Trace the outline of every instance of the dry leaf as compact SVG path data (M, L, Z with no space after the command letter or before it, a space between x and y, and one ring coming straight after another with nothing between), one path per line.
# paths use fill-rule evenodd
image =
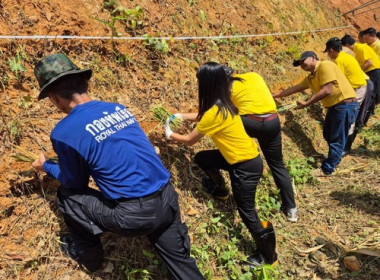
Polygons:
M348 256L344 258L344 266L350 271L359 271L361 269L361 265L358 259L354 256Z

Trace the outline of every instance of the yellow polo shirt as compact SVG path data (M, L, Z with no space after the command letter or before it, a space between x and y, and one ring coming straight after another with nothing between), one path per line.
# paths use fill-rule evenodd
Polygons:
M355 43L353 49L355 56L358 61L360 66L362 66L365 62L366 61L370 59L372 61L372 65L364 71L367 72L376 69L380 69L380 61L378 56L372 48L365 44L357 43Z
M206 112L196 126L197 131L210 137L220 151L223 156L229 164L233 164L249 160L257 157L259 153L255 142L247 134L245 130L240 116L238 115L232 116L232 114L228 112L227 118L223 119L222 113L218 113L218 107L215 105Z
M233 77L241 78L243 81L234 81L232 86L231 95L231 99L234 104L239 110L239 115L254 114L261 114L276 113L277 111L275 102L269 89L263 78L258 74L254 72L248 72L250 73L238 74L233 75Z
M361 87L365 85L366 85L366 75L361 68L357 60L352 56L342 51L338 53L338 55L334 62L336 63L339 68L343 73L349 81L354 89Z
M379 60L380 58L380 40L378 39L376 39L375 42L370 45L369 45L375 52L378 56Z
M315 68L314 72L308 75L299 85L305 88L310 88L313 93L319 92L324 85L331 82L333 83L333 89L332 93L328 96L321 100L322 104L326 107L330 107L335 105L341 101L345 99L352 98L356 98L356 94L350 83L335 63L331 61L318 61Z

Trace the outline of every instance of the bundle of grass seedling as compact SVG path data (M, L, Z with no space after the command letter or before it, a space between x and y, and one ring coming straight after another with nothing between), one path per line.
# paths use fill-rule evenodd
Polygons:
M162 123L164 124L167 120L169 118L173 115L168 111L161 105L157 105L150 108L153 113L153 116ZM182 119L178 118L172 118L170 125L171 129L175 130L181 127L182 125Z
M280 113L287 112L285 111L291 110L297 107L297 103L295 102L288 104L282 106L277 109L277 112Z
M22 148L23 147L17 146L15 144L14 148L15 147L17 151L15 155L14 156L17 161L26 162L33 162L39 158L39 156ZM50 158L47 159L55 162L58 163L58 158L56 157L52 157Z

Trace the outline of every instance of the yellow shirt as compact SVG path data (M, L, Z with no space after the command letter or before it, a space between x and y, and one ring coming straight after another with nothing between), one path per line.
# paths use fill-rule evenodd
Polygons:
M276 113L277 110L275 102L269 89L263 78L258 74L254 72L248 72L250 73L238 74L232 76L243 79L242 81L234 81L232 86L231 95L231 99L234 104L239 110L239 115L254 114L261 114Z
M223 156L229 164L233 164L253 159L259 155L256 143L248 136L245 130L241 119L239 115L232 116L229 112L227 118L223 119L222 113L217 114L219 108L215 105L207 111L206 111L197 125L197 131L210 137L220 151Z
M356 98L356 93L347 79L334 62L330 61L318 61L315 68L314 72L308 75L299 85L305 88L310 88L314 94L315 93L319 92L324 85L331 82L333 83L333 89L332 93L328 96L321 100L322 104L326 107L330 107L335 105L341 101L345 99L352 98Z
M355 43L353 49L356 58L361 66L368 60L370 59L372 61L372 65L364 71L367 72L376 69L380 69L380 61L378 56L372 48L365 44L357 43Z
M376 39L375 42L370 45L369 45L375 52L378 56L379 60L380 58L380 40L378 39Z
M335 61L335 62L339 68L343 73L349 81L354 89L361 87L365 85L366 85L366 75L361 68L357 60L352 56L342 51L340 51Z

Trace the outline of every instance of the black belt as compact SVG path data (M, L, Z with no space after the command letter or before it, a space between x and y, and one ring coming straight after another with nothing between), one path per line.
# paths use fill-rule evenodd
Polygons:
M137 198L120 198L116 200L119 202L125 202L136 203L140 203L142 202L151 200L155 198L159 197L164 190L169 184L169 183L167 184L157 191L153 193L143 197Z
M347 98L349 99L345 99L334 105L335 106L345 104L356 102L358 100L355 98Z
M269 116L265 117L261 117L251 114L247 114L249 115L243 115L246 117L252 120L264 122L267 121L269 121L277 117L277 114L273 114Z

